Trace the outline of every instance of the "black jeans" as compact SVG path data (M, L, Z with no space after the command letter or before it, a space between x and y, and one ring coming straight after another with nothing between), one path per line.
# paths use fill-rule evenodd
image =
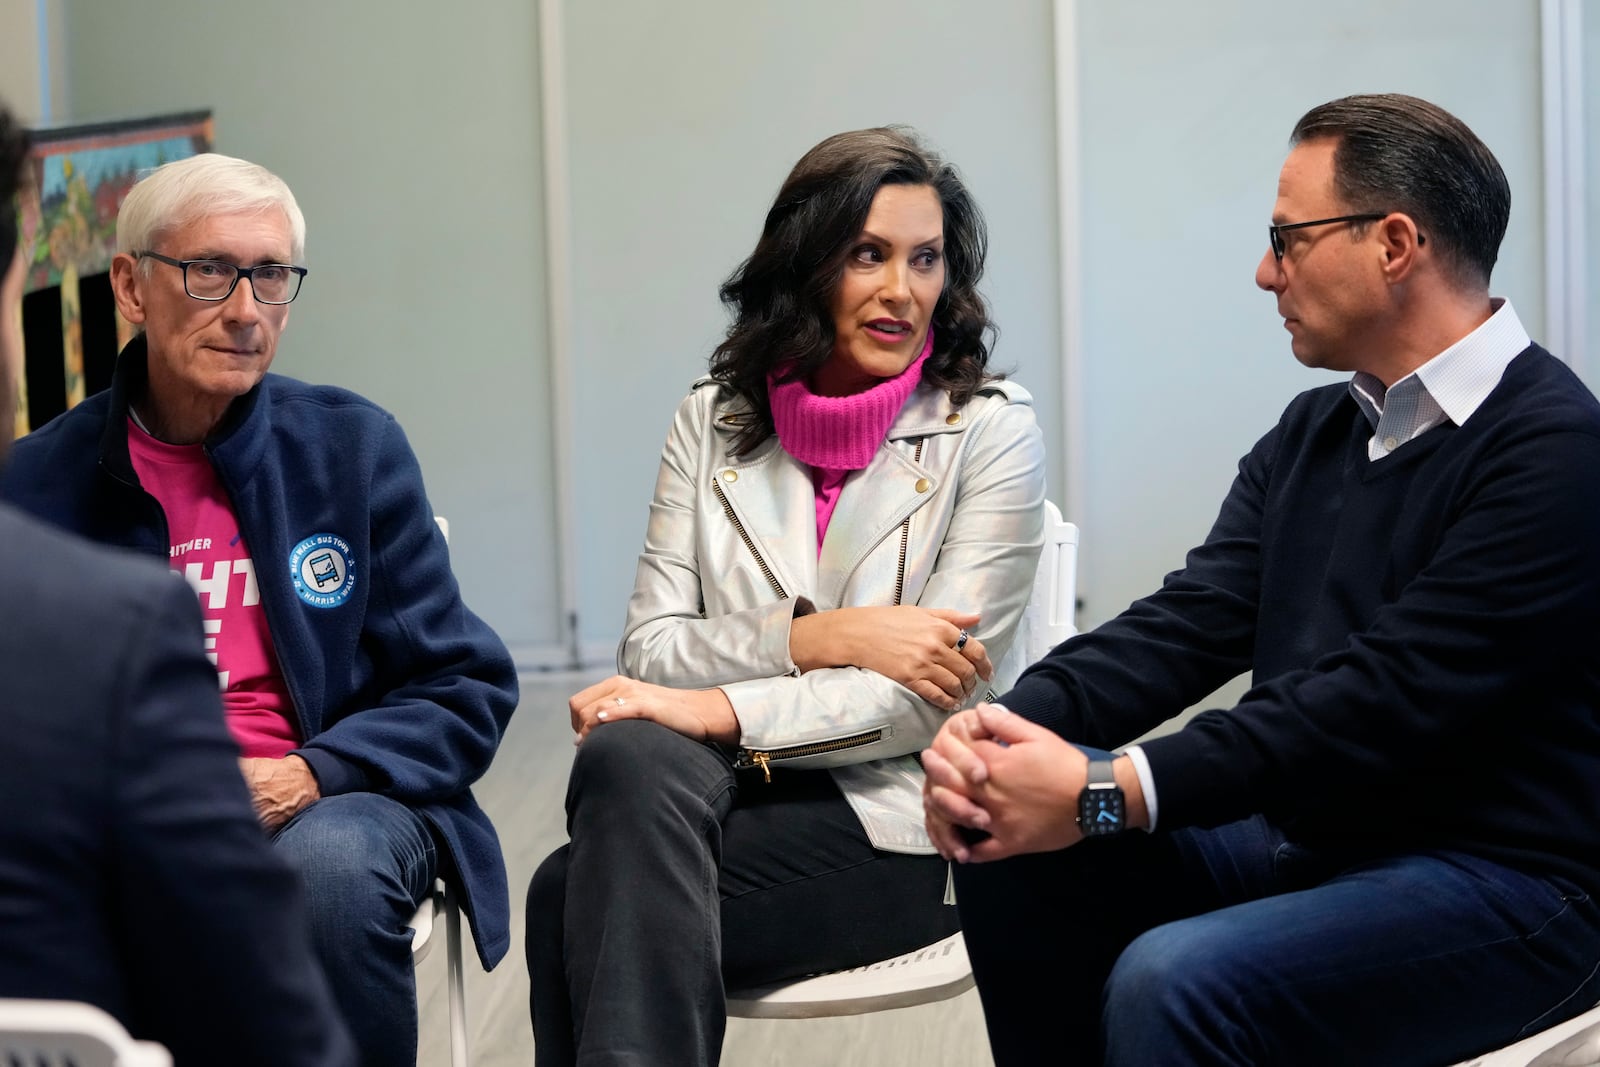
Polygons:
M957 910L942 903L947 869L937 855L907 855L876 851L827 772L775 769L770 784L757 772L735 774L726 755L649 721L622 721L593 731L576 753L567 794L569 843L544 860L528 888L526 945L537 1064L716 1064L725 1028L724 979L734 987L871 962L934 942L958 928Z

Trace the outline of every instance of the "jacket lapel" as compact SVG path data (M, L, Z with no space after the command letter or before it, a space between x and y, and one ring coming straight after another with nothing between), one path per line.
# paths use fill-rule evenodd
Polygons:
M909 398L868 467L847 479L832 517L818 564L818 608L839 606L849 580L869 554L878 549L885 538L895 538L894 553L898 562L898 527L935 495L941 479L936 471L914 459L917 440L936 434L957 432L962 428L960 419L950 420L955 410L944 391L921 386Z
M848 581L866 558L914 512L935 495L940 476L913 459L915 440L937 434L960 433L966 426L944 391L921 385L900 412L869 466L847 479L832 517L820 557L817 552L815 494L810 468L791 457L773 436L750 455L729 460L727 446L744 409L738 402L720 408L713 422L724 444L722 464L711 474L745 532L788 596L809 596L819 611L839 607Z
M839 606L848 579L868 555L879 548L885 537L898 537L898 526L928 498L932 478L898 446L881 447L868 467L851 475L844 485L833 514L818 563L817 605L820 611ZM920 483L925 491L916 491Z
M790 597L813 596L817 578L815 496L809 469L788 455L772 437L751 455L726 460L712 473L720 490L757 552Z

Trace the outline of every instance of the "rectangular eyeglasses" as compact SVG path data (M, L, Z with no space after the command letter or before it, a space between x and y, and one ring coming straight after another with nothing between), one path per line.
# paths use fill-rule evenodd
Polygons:
M1283 259L1286 246L1282 235L1286 232L1309 227L1335 224L1374 221L1387 217L1388 212L1381 213L1363 213L1289 224L1269 225L1269 242L1275 257L1279 262Z
M179 268L183 273L185 292L193 299L215 302L226 300L232 293L241 277L249 278L254 299L262 304L275 305L289 304L296 297L308 268L278 263L259 264L253 267L241 267L224 261L207 259L181 260L150 251L136 252L136 258L148 258Z

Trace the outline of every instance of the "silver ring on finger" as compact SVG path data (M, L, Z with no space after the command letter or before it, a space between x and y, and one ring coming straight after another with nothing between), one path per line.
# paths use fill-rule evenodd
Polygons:
M621 707L625 705L625 699L621 696L614 698L616 706Z
M970 638L970 634L966 629L962 629L959 634L954 646L957 651L963 650Z

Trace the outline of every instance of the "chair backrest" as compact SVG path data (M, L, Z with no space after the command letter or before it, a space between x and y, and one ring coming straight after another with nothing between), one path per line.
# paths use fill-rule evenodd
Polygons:
M134 1040L114 1017L98 1007L81 1002L19 999L0 999L0 1063L45 1067L172 1067L170 1053L158 1043Z
M1030 596L1012 645L997 667L995 693L1003 692L1025 668L1040 659L1057 645L1077 633L1075 622L1077 557L1079 530L1075 524L1064 520L1057 506L1047 499L1044 506L1044 541Z

